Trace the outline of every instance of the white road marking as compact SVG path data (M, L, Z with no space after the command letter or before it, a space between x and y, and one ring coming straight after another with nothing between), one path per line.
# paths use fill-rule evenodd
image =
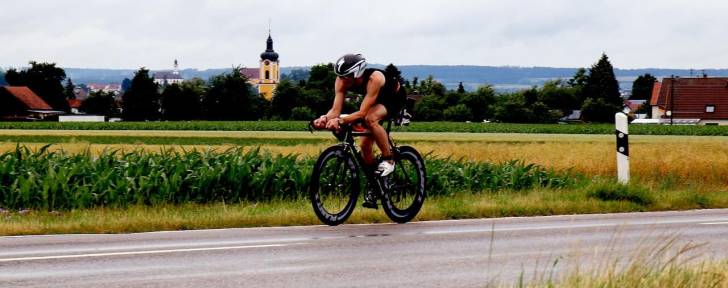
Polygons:
M588 224L582 225L578 224L572 225L564 225L552 226L540 227L536 226L526 227L501 228L495 227L496 228L470 229L457 230L429 231L421 234L447 234L470 233L492 232L513 231L543 230L560 229L582 228L603 227L618 226L621 224L611 223L606 223L604 224Z
M518 231L541 230L553 230L570 229L587 228L610 227L616 226L623 227L633 226L656 225L681 224L688 224L692 223L706 225L719 225L728 224L728 222L717 222L726 219L724 218L717 219L704 219L700 220L696 219L682 219L668 220L646 221L628 221L605 223L583 224L572 224L562 225L540 226L510 227L496 226L472 229L459 229L455 228L436 231L430 231L424 232L421 234L447 234L470 233L495 232L504 231ZM717 221L715 222L707 222L699 223L703 221Z
M702 225L728 225L728 222L710 222L708 223L699 223Z
M210 251L223 250L231 250L248 249L261 248L282 247L294 245L301 245L306 243L292 243L290 244L276 244L258 245L236 246L219 247L197 248L179 249L159 250L139 251L123 252L103 253L85 254L63 255L32 257L10 258L0 259L0 263L7 262L42 260L71 259L76 258L87 258L98 257L119 256L140 255L157 254L176 253L185 252Z

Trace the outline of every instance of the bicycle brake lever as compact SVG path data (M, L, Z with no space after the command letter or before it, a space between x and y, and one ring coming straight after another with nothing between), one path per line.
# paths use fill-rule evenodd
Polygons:
M312 120L308 123L308 127L307 127L310 133L312 134L314 133L314 129L313 120Z

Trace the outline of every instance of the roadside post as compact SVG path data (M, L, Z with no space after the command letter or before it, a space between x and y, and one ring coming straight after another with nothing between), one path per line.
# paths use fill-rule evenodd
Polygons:
M616 113L615 116L616 135L617 153L617 166L618 182L626 185L629 181L629 154L628 131L628 118L626 114L622 113Z

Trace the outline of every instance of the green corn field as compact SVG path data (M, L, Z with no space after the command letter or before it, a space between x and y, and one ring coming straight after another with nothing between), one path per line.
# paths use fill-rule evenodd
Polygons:
M0 122L0 129L34 129L57 130L155 130L218 131L306 131L307 121L180 121L178 122L128 122L84 123L62 122ZM414 122L410 125L403 127L395 127L394 131L411 132L454 132L477 133L526 133L549 134L606 134L610 135L614 133L614 124L571 124L567 125L555 124L528 124L494 123L435 122ZM680 135L703 136L728 136L728 126L641 125L630 125L630 133L634 135Z
M249 150L237 148L220 151L208 150L177 151L170 149L152 153L140 150L129 152L110 150L97 154L88 151L84 153L65 153L61 151L48 152L49 145L35 151L23 146L17 146L15 150L0 155L0 208L17 210L32 209L52 211L104 207L127 207L133 205L162 205L192 203L233 203L244 201L298 200L307 197L307 187L315 158L296 155L274 155L257 149ZM568 187L583 177L569 171L553 171L536 165L513 161L496 164L427 157L426 164L428 173L427 188L428 195L446 195L501 190L518 190L536 187Z

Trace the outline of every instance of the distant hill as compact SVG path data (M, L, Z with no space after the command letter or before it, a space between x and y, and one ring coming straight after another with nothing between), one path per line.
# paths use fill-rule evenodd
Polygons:
M450 89L456 89L460 81L469 90L473 90L484 84L490 84L500 91L507 91L518 90L540 85L549 80L558 79L570 79L578 68L524 67L461 66L424 65L403 65L399 67L405 78L410 80L417 76L421 81L430 75ZM132 78L136 70L64 68L68 77L72 78L75 83L121 83L124 78ZM659 79L673 75L684 77L689 77L692 70L682 69L614 69L622 89L629 90L635 78L646 73L650 73ZM204 79L208 79L216 75L229 72L231 68L202 70L192 69L181 70L182 76L186 79L197 77ZM728 69L710 69L704 71L709 76L728 76ZM281 67L281 73L286 74L295 69L307 70L311 67ZM692 74L696 77L702 74L703 70L693 70ZM372 67L384 67L376 64Z

